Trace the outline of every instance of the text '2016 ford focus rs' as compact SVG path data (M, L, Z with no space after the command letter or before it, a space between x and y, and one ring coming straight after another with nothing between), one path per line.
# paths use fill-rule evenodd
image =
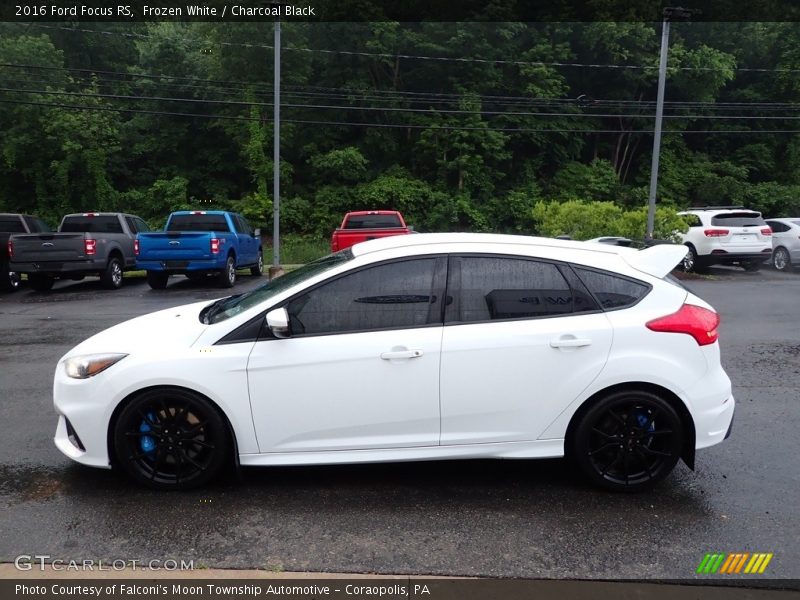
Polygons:
M54 402L59 419L54 443L65 455L85 465L120 468L138 482L165 490L201 486L232 465L295 465L480 458L572 457L592 482L613 490L638 491L666 477L680 458L693 468L695 451L721 442L729 434L735 408L730 382L720 363L716 311L667 276L686 254L684 245L658 245L645 250L530 237L475 234L422 234L369 241L312 262L247 293L156 312L119 324L84 341L61 358L55 371Z

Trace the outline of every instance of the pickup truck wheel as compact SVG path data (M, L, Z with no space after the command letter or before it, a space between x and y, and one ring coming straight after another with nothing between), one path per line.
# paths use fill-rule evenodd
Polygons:
M101 283L104 288L109 289L118 289L122 286L123 280L123 274L122 263L118 257L115 256L110 258L105 270L101 276Z
M53 287L55 279L48 274L36 273L28 275L29 283L33 289L40 292L49 291Z
M12 271L8 271L8 264L0 264L0 289L7 291L16 291L19 287L20 281L20 277L18 273Z
M151 271L147 271L147 282L149 286L153 289L161 290L166 288L169 276L169 274L164 272Z
M259 254L257 264L251 268L251 275L257 277L262 276L263 272L263 255L261 250L259 250Z
M236 268L234 256L229 255L226 262L224 270L220 272L218 281L221 287L225 288L229 288L233 287L236 281Z

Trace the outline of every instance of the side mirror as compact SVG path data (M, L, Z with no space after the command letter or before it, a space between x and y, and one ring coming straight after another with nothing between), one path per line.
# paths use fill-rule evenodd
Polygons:
M266 322L267 326L273 335L277 338L286 338L290 337L290 329L288 311L284 308L278 308L272 310L266 314Z
M257 238L261 236L261 229L259 228L255 228L252 235L254 236L252 237L257 237Z

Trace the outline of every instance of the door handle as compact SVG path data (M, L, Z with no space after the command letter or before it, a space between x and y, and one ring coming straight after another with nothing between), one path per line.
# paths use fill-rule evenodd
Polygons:
M409 359L421 357L424 353L420 350L415 350L401 350L384 352L380 354L380 358L384 360L405 359Z
M592 340L588 338L563 337L558 339L554 339L550 341L550 346L553 348L569 348L582 347L591 345Z

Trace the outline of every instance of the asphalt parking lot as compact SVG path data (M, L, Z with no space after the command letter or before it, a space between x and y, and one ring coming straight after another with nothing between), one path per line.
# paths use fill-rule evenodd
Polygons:
M158 309L226 295L222 290L182 280L154 292L141 279L128 281L121 291L103 291L96 279L58 283L50 294L25 290L0 296L0 559L7 563L20 554L46 554L58 559L194 560L196 567L261 568L273 571L363 572L389 574L434 574L544 578L701 578L694 571L707 552L774 552L765 577L800 580L800 320L797 316L800 275L769 270L749 274L734 268L713 270L712 277L687 280L685 285L716 307L722 316L721 337L723 364L733 381L737 407L733 436L725 443L698 453L695 473L682 465L653 491L636 495L611 494L590 487L563 461L475 461L324 467L246 469L241 476L200 491L167 494L140 489L113 473L76 466L58 452L51 442L56 422L51 399L52 371L59 357L82 339L120 321ZM260 282L244 275L234 291L244 291Z

